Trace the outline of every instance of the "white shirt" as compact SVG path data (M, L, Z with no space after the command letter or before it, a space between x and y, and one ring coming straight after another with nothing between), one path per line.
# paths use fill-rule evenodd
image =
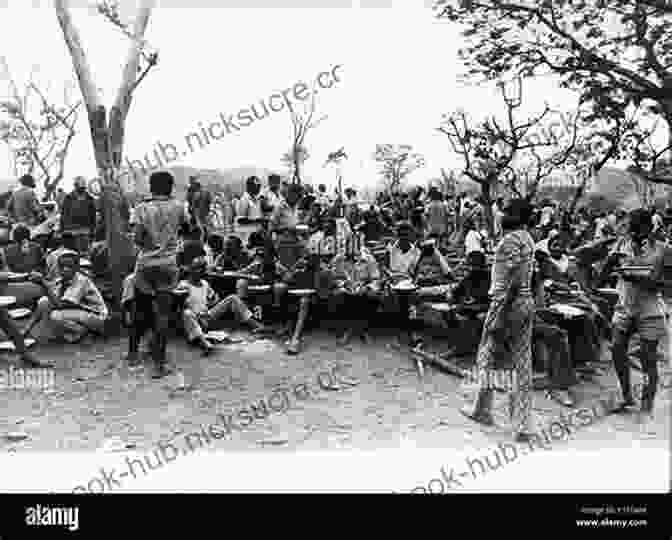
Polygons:
M595 239L597 239L601 238L604 227L608 225L608 220L605 218L597 218L596 222L595 231Z
M659 229L663 227L664 223L662 218L657 212L653 214L652 218L653 226L653 230L654 232L659 230Z
M215 292L206 280L201 280L200 285L195 285L191 282L187 280L182 280L179 285L179 288L188 290L189 292L184 305L186 309L190 309L197 314L207 313L209 304L216 296Z
M483 252L482 237L479 232L474 230L470 230L467 234L465 240L465 254L467 255L473 252Z
M328 194L324 193L325 194L318 194L317 199L318 204L319 204L323 207L327 207L331 205L332 202L330 197Z
M245 192L237 203L236 210L236 218L259 219L263 218L263 213L261 209L260 198L258 197L253 197L247 192Z
M559 259L551 258L550 260L558 269L561 273L566 274L569 269L569 257L563 253Z
M542 209L542 213L541 224L543 226L550 224L554 211L553 207L549 206L547 206Z
M236 208L236 218L235 233L245 245L249 238L260 226L256 223L242 225L237 222L238 218L257 219L261 219L263 214L259 197L253 197L246 191L237 203Z
M410 249L404 254L399 247L397 241L395 243L389 246L388 250L390 258L390 269L392 273L405 274L410 275L420 258L421 253L419 248L415 245L412 245Z
M266 198L269 205L274 209L282 202L283 198L281 194L277 193L277 194L269 189L265 189L262 195Z
M496 203L492 205L492 212L494 229L494 233L497 238L502 232L502 219L504 214L500 209Z
M309 239L306 248L311 254L334 255L336 254L336 236L325 236L324 231L316 231Z

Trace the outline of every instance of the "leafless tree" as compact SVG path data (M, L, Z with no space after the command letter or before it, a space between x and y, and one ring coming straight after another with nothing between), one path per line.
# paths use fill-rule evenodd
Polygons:
M421 154L414 152L411 145L377 144L374 155L374 159L379 165L380 174L384 180L386 189L390 193L394 193L400 188L404 180L414 171L425 166L425 158Z
M76 133L75 127L82 100L74 102L72 83L66 83L62 90L63 95L61 100L56 100L49 84L42 84L37 78L35 68L30 74L25 84L20 87L11 74L5 57L0 57L0 64L4 70L4 77L8 87L8 97L0 102L0 139L9 149L15 164L16 171L33 175L37 182L43 186L45 200L49 200L63 178L65 163L71 143Z
M306 136L308 132L318 126L328 116L324 115L317 120L313 120L316 110L315 94L313 93L310 102L300 110L291 109L290 114L292 125L292 142L289 151L284 154L282 158L283 163L289 168L293 183L301 184L301 177L303 165L310 155L305 142Z

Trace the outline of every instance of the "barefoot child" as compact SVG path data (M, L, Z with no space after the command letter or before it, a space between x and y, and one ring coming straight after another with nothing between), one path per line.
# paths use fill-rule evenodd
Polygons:
M184 306L183 320L187 338L189 342L202 348L204 354L208 354L212 350L212 345L208 340L205 335L212 323L220 319L227 313L233 313L237 320L250 327L256 333L261 332L265 329L262 324L253 319L252 314L240 297L234 294L230 295L219 302L217 295L208 282L203 277L207 267L205 258L195 258L189 267L187 279L180 282L178 288L185 290L187 294Z

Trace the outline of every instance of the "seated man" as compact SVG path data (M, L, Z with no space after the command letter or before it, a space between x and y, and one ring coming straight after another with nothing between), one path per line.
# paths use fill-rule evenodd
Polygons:
M60 256L58 262L59 276L52 284L48 284L40 274L34 274L35 281L44 287L47 295L39 299L36 311L27 325L24 335L28 335L38 323L45 322L50 323L51 330L57 337L61 337L70 343L77 343L90 331L102 334L109 312L101 294L91 279L86 276L79 271L79 254L75 252L66 252Z
M0 250L0 263L5 270L16 273L43 272L45 263L44 253L40 245L31 241L30 229L23 225L17 225L12 233L13 239L13 243Z
M69 232L64 232L61 237L62 246L56 249L47 254L46 259L46 281L52 281L58 277L58 259L62 254L67 252L76 251L76 244L74 235Z
M258 278L252 283L255 285L271 285L273 288L273 306L277 308L280 307L287 292L287 286L286 281L289 271L280 261L274 246L272 242L268 241L256 245L253 259L249 263L248 265L240 269L240 273L254 275ZM243 299L247 298L250 282L246 279L239 279L236 284L236 293Z
M387 251L386 263L384 267L388 285L393 285L401 281L412 279L418 262L421 256L421 250L413 240L416 231L409 222L403 221L397 226L397 240L388 246ZM391 307L396 316L396 324L401 328L407 328L410 332L411 345L419 344L419 337L416 331L417 324L411 322L409 318L410 308L408 295L392 295L388 297L391 301ZM397 345L401 346L401 340L397 336Z
M601 352L601 341L606 335L608 325L597 307L583 291L575 291L570 294L568 285L573 281L570 271L569 260L560 241L556 236L549 244L550 256L546 256L543 252L538 251L539 276L542 283L549 279L559 291L565 290L565 292L556 297L559 303L566 304L579 309L583 312L582 316L563 320L561 324L564 329L568 331L571 338L573 361L579 363L589 363L599 361Z
M377 261L364 247L358 253L354 251L341 251L332 261L333 272L337 282L338 288L335 292L335 308L343 318L341 322L345 322L345 328L339 341L340 345L346 345L354 334L359 336L365 342L370 341L367 329L370 321L375 319L375 315L380 305L381 283L380 282L381 276Z
M206 256L206 250L202 239L203 237L203 232L200 228L195 228L186 232L182 245L177 255L177 264L182 268L189 267L192 261L197 258Z
M218 321L227 313L231 313L242 323L250 326L254 332L264 331L263 325L254 320L250 311L238 295L230 295L220 301L211 286L203 277L207 268L206 260L202 257L193 260L188 269L188 278L180 282L178 288L187 290L188 294L185 300L183 316L184 325L188 341L202 348L206 355L212 350L212 344L206 339L205 334L212 323Z
M436 239L430 239L421 246L421 253L413 271L414 279L419 288L417 293L420 298L445 295L451 289L445 285L454 279L452 270L443 256L438 249Z
M483 324L478 315L486 312L490 303L489 293L491 282L491 275L485 256L482 252L472 252L466 261L466 274L457 284L450 294L449 301L456 306L455 312L459 317L459 329L466 333L452 349L454 355L468 355L476 352L481 335ZM457 321L453 319L449 325L453 326Z
M44 272L45 259L42 249L37 243L31 242L29 229L23 225L17 225L13 232L14 242L0 250L0 264L1 272L30 274L32 272ZM13 281L5 280L0 277L0 294L4 296L12 296L16 298L16 307L32 307L39 298L45 294L41 286L27 279L20 281Z
M475 252L485 252L486 242L480 222L480 220L476 218L467 218L464 223L464 231L466 232L464 242L465 256L469 256L470 253Z
M318 201L314 202L306 219L306 223L311 231L318 229L323 220L324 215L326 210Z
M251 263L250 258L247 253L240 238L236 236L229 236L224 243L224 248L221 254L216 257L214 262L214 266L219 269L226 271L238 271Z
M31 238L44 250L46 250L53 240L56 232L59 226L60 219L60 215L57 203L53 202L51 202L44 204L45 207L46 219L31 231Z
M208 266L215 266L215 263L222 254L223 254L226 242L225 237L222 235L217 233L213 233L208 236L207 242L207 246L209 249L209 260L207 260Z
M336 255L337 251L336 231L337 227L335 218L325 218L319 223L315 231L309 238L306 247L307 251L311 254L332 258Z
M549 388L549 397L568 407L573 406L574 402L568 390L578 382L572 364L568 332L559 326L561 321L557 314L549 311L546 306L544 287L539 271L534 273L533 280L533 287L535 294L536 310L533 331L533 358L547 373Z
M299 300L297 320L288 348L287 353L293 355L298 354L302 335L309 313L310 305L317 300L327 298L336 285L333 273L320 259L317 255L304 255L283 279L287 289L295 289L314 290L316 294L301 296Z
M422 245L419 259L412 273L415 282L418 287L415 298L421 303L419 307L424 307L422 303L434 299L445 299L446 295L450 293L451 287L448 282L454 279L452 271L445 259L438 249L437 244L437 239L433 238ZM418 345L421 340L419 332L422 325L416 313L414 319L410 322L413 328L412 341Z
M387 264L386 265L391 280L394 281L411 278L414 270L420 258L421 254L420 250L413 240L415 232L412 226L409 222L400 222L397 228L397 240L388 246Z
M364 234L365 241L379 241L385 230L385 226L380 216L372 204L363 214L361 223L358 228L360 232Z
M485 255L481 252L473 252L466 259L466 274L453 290L451 296L452 301L459 304L472 304L489 305L490 301L489 293L491 277L491 273L487 263Z

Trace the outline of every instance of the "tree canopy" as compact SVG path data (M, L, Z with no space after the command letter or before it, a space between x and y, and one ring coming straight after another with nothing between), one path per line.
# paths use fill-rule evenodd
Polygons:
M638 141L640 160L634 160L636 168L650 180L665 183L672 183L672 175L662 172L668 165L665 155L670 146L651 151L639 143L649 138L648 132L640 133L637 124L624 125L633 106L648 115L660 118L669 134L672 130L672 3L665 0L541 0L537 2L494 0L452 2L440 0L434 6L438 17L461 24L467 43L459 53L467 68L466 76L471 79L494 80L516 76L529 77L551 74L558 76L561 86L578 92L581 105L589 109L583 118L583 122L598 121L607 124L623 138L629 130ZM631 145L629 158L638 155Z

